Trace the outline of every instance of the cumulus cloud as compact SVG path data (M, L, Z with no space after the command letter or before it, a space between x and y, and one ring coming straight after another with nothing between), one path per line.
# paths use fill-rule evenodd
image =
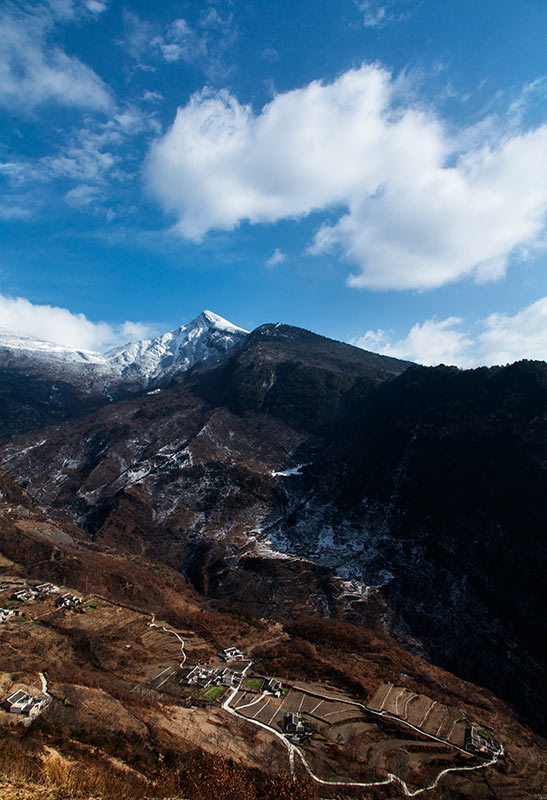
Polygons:
M67 309L48 305L33 304L26 298L13 298L0 294L0 328L11 332L52 342L77 349L104 352L113 347L149 336L155 332L144 323L127 321L117 327L104 322L93 323L83 314L74 314Z
M375 331L369 330L365 335L352 340L352 344L376 352L418 362L425 365L454 364L465 368L486 365L507 364L523 358L547 360L547 296L511 315L496 312L468 327L460 317L450 317L443 320L431 319L415 324L404 339L396 339L393 334L380 329Z
M0 106L28 111L41 104L49 102L103 111L111 109L112 101L109 90L95 72L76 58L68 55L60 48L49 43L48 39L54 19L42 8L38 7L35 13L18 13L6 11L0 16ZM71 14L72 3L57 3L59 16Z
M351 286L381 289L427 289L469 277L482 282L503 276L510 256L520 247L535 245L543 234L547 201L547 125L522 132L486 125L450 133L440 117L401 97L397 80L377 64L346 72L330 84L314 81L306 87L279 94L257 114L227 91L202 90L178 109L172 128L152 146L145 171L148 186L166 210L177 216L176 230L183 236L197 241L212 228L231 230L243 221L269 223L288 218L301 218L315 211L328 212L332 217L319 228L308 250L309 254L337 253L358 267L348 280Z

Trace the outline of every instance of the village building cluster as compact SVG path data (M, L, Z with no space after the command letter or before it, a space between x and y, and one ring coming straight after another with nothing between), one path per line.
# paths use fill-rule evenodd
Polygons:
M472 754L483 756L492 756L500 753L501 745L493 737L487 736L480 731L476 726L469 726L465 732L465 749Z
M201 688L206 689L212 686L225 686L229 688L239 687L242 680L242 675L227 668L221 669L196 666L184 677L179 682Z
M50 583L45 583L22 589L15 592L10 596L10 600L20 602L28 602L32 600L40 599L49 594L53 594L59 590L58 587Z
M283 732L291 738L303 739L311 737L313 732L312 726L310 722L304 720L301 714L296 712L286 714L284 718L283 723Z
M7 622L11 617L19 616L21 612L17 609L9 608L0 608L0 624Z
M44 695L36 697L28 693L23 689L19 689L7 697L1 704L3 709L9 713L28 716L30 717L38 715L48 701L48 697Z
M225 649L219 653L219 657L222 661L226 662L237 661L241 661L248 660L248 655L242 651L235 647L230 647Z
M76 608L81 605L83 601L82 598L70 593L65 593L58 598L55 603L55 608L64 608L69 609Z

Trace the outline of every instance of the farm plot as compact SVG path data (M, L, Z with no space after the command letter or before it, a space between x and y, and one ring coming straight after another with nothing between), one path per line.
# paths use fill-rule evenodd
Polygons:
M441 727L447 715L447 708L445 705L434 703L430 708L427 718L422 727L425 732L435 736L438 736Z
M282 729L282 723L284 715L290 710L294 710L291 706L295 704L291 702L290 693L284 698L276 698L269 696L258 696L255 694L249 695L249 693L238 693L235 697L241 696L244 701L233 706L239 713L248 718L265 724L278 730ZM257 702L252 702L253 698L259 701Z
M375 768L378 774L393 771L406 781L417 786L431 782L442 768L454 765L454 756L449 747L431 742L419 742L408 739L385 739L369 745L363 749L363 755L371 766Z
M448 737L448 741L458 747L463 748L465 741L465 732L469 724L469 722L465 719L461 719L456 722L451 731Z
M400 700L401 702L406 691L407 691L404 687L392 686L391 690L386 695L384 699L383 710L387 712L398 716L402 716L402 706L399 708Z
M438 702L423 694L417 694L406 688L384 683L379 686L368 704L371 709L392 714L430 735L436 736L462 749L464 745L465 730L469 725L464 712L447 706Z
M434 701L430 698L419 693L409 700L407 707L407 721L418 728L422 728L428 717L431 712Z
M368 702L367 705L372 709L376 711L380 711L384 709L385 701L389 700L389 696L394 686L393 684L386 684L384 683L379 686L374 695Z
M460 710L450 708L429 698L393 684L383 684L377 691L371 703L386 715L379 717L343 697L323 697L312 688L291 687L285 696L279 697L242 688L233 696L232 707L251 722L259 722L280 732L287 713L296 713L306 722L311 723L311 733L297 741L311 770L320 778L334 780L368 781L386 777L390 773L396 774L413 786L418 787L433 782L441 770L455 764L463 765L469 763L470 756L454 752L447 742L463 743L463 733L467 724ZM411 724L423 731L403 730L395 718L404 719L405 714ZM437 736L443 730L448 742L425 740L426 734Z

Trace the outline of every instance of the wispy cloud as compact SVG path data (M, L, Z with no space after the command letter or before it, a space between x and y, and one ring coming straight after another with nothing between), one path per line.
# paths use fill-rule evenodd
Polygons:
M364 336L354 338L351 343L368 350L415 361L426 365L453 364L463 367L504 364L525 358L547 360L547 296L513 314L494 313L472 325L466 324L460 317L449 317L443 320L431 319L415 324L404 338L396 339L392 332L381 330L368 330Z
M156 69L153 65L142 62L157 59L158 55L169 63L183 62L197 65L209 80L215 82L219 79L225 80L227 76L234 68L225 62L226 53L237 38L237 31L231 14L222 15L212 6L202 11L193 25L185 18L179 17L166 26L160 27L157 23L142 19L132 11L125 13L126 36L123 43L134 59L139 62L138 68Z
M207 49L206 38L198 34L188 23L185 19L181 18L173 21L163 36L157 36L152 40L152 44L157 46L161 51L165 59L170 62L177 61L182 61L193 62L206 55Z
M33 11L16 11L9 7L0 14L0 106L27 113L39 105L48 103L92 109L99 111L109 111L114 105L109 89L95 72L76 58L68 55L49 40L55 19L40 6Z
M15 205L11 201L9 205L0 202L0 219L6 220L8 221L28 219L31 213L29 207Z
M266 263L266 267L271 268L286 261L287 259L287 254L280 249L281 248L276 248L271 256L267 259Z
M79 17L87 15L92 16L97 16L103 13L108 7L106 0L47 0L47 5L53 15L62 20L72 20Z
M86 184L80 184L67 192L65 198L69 205L77 207L85 207L91 205L99 199L100 193L97 186Z
M146 170L148 186L166 209L177 216L176 229L182 236L199 241L211 228L230 230L246 219L254 224L302 217L322 209L332 217L319 228L308 250L310 254L338 253L358 268L348 279L350 286L380 289L428 289L473 276L476 281L492 280L504 275L510 256L520 248L534 247L543 237L547 204L547 125L522 131L497 125L475 126L472 132L448 130L439 116L401 98L398 84L384 68L367 66L347 72L328 85L315 81L303 88L279 94L257 114L227 91L202 90L178 110L172 128L152 146Z
M127 321L120 325L113 326L105 322L92 322L82 313L73 313L67 309L48 305L34 304L24 297L13 298L0 294L0 328L22 335L36 338L79 349L103 352L115 346L140 339L155 334L154 329L144 323Z
M377 27L385 25L391 22L402 21L406 20L412 15L413 11L408 8L408 0L367 0L355 0L355 4L363 15L363 23L365 27Z
M99 200L108 202L109 189L114 185L124 185L138 177L141 162L148 139L159 131L159 125L153 112L141 111L136 105L128 105L115 111L105 120L94 117L85 117L83 125L74 132L52 154L35 159L13 157L0 163L0 176L6 181L5 200L9 198L20 213L11 214L15 218L30 217L39 207L42 187L59 181L64 199L71 207L96 206ZM109 214L108 209L104 208L101 213ZM133 143L136 137L138 144Z

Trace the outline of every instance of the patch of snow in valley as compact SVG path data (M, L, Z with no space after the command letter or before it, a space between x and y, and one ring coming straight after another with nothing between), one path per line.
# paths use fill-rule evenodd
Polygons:
M301 464L294 467L281 471L272 471L271 473L272 477L287 477L295 475L300 475L303 467L307 465Z

